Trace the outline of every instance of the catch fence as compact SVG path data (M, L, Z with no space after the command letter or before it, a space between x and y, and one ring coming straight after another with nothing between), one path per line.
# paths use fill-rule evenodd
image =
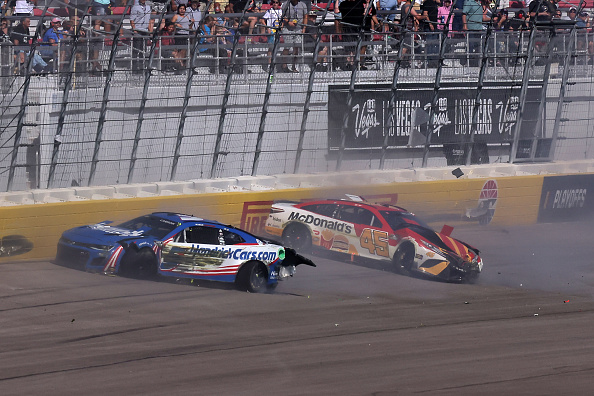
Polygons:
M171 44L159 29L143 35L131 30L128 16L131 3L120 14L102 18L105 25L96 31L97 17L77 13L72 34L51 47L38 42L43 26L52 18L49 1L41 16L33 17L35 36L29 45L2 44L0 50L0 87L2 91L0 131L0 191L182 180L343 170L433 167L493 162L526 162L592 158L594 112L590 112L594 75L592 34L566 22L517 31L497 31L490 25L485 31L424 33L393 27L387 31L336 34L327 9L320 9L304 33L269 32L257 23L251 34L241 29L222 30L209 42L197 30L182 44ZM171 17L163 7L152 15L156 26ZM228 16L243 21L250 17L244 12ZM47 66L38 66L36 52Z

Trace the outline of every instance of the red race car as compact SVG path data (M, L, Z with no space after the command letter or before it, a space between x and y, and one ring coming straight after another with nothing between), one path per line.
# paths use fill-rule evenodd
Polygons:
M393 263L395 270L406 274L414 272L450 281L475 281L481 272L483 264L477 249L463 242L450 237L451 228L445 227L441 232L437 232L416 216L401 207L369 203L360 197L348 195L348 199L321 200L298 203L292 202L274 202L266 224L266 233L281 237L284 244L302 252L309 252L313 246L334 251Z

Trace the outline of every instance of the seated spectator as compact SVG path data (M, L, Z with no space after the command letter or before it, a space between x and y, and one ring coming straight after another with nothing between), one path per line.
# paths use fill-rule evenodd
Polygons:
M208 15L204 18L204 22L201 31L200 44L205 45L198 50L202 53L209 54L218 59L219 73L226 73L226 64L228 63L227 56L227 49L217 46L216 25L216 20L212 15ZM216 70L214 66L210 66L209 71L214 74Z
M33 37L30 34L30 27L31 19L25 16L21 21L12 31L10 38L15 48L14 50L17 64L16 73L21 75L25 75L27 71L26 66L27 57L31 55L29 44L30 45ZM34 51L31 60L31 67L34 71L39 72L45 71L48 66L46 62L43 60L38 51Z
M9 20L8 19L3 17L1 20L0 25L0 42L4 42L5 43L10 42L11 29Z
M398 11L399 7L398 0L379 0L379 6L381 11ZM389 23L383 23L383 31L386 32L390 30L390 24L394 23L396 15L396 12L389 14L383 14L381 19Z
M317 13L313 10L308 13L304 41L305 51L314 51L316 43L320 34L320 29L317 23ZM329 71L328 58L328 46L324 45L318 45L318 55L316 65L316 71ZM319 37L320 42L323 37Z
M590 28L590 19L588 13L584 11L580 12L577 20L576 21L576 27L578 35L577 42L577 50L582 51L588 47L592 47L592 42L588 40L588 36L587 34Z
M58 18L53 18L50 23L50 27L45 33L43 37L43 44L42 46L41 55L48 64L57 61L61 62L63 59L63 49L59 55L58 52L58 43L63 39L63 35L59 29L61 26L61 20Z
M105 32L111 32L111 20L107 19L102 19L107 15L111 15L111 4L110 0L92 0L92 14L98 17L95 20L95 30L98 31L100 30L102 23Z
M571 7L567 12L566 20L575 21L577 17L577 10L575 7Z

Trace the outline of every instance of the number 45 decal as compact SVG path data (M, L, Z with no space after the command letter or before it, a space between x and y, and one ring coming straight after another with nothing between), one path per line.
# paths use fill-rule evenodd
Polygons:
M373 230L366 227L363 231L360 238L360 243L361 247L369 250L370 254L375 254L379 256L389 257L388 242L388 233L384 231Z

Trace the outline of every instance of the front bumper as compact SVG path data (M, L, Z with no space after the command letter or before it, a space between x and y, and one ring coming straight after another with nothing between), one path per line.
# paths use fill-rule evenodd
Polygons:
M57 252L55 261L59 264L74 268L85 270L91 270L95 268L102 270L109 256L110 251L88 249L81 246L77 246L72 244L60 242L57 247Z

